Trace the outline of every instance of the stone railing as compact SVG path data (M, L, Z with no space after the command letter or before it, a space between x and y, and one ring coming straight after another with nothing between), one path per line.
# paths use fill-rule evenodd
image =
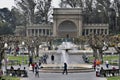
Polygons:
M103 27L101 26L105 27L108 27L110 25L108 24L84 24L84 27Z

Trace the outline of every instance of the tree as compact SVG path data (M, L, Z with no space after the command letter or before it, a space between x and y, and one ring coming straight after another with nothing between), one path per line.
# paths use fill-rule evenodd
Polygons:
M108 44L107 46L105 42L108 42L105 40L107 40L105 35L91 35L93 34L89 35L88 39L88 43L93 50L93 55L95 58L96 59L100 59L103 63L103 51L107 50L108 48Z
M52 10L51 5L51 1L53 0L38 0L37 3L37 7L38 11L36 12L37 14L36 15L36 19L38 19L37 17L39 16L41 20L39 21L47 23L49 22L50 15L52 14L51 11L52 13L51 8ZM37 21L38 20L36 20L36 21Z
M114 11L115 17L115 21L114 19L115 24L114 28L115 30L113 31L118 32L119 32L120 28L120 23L119 25L120 19L119 17L120 13L120 1L118 0L113 0L113 4L112 7Z
M19 9L20 10L21 10L24 15L24 16L27 20L25 21L29 21L26 23L30 24L34 23L34 17L35 11L36 1L34 0L15 0L16 4Z
M8 27L7 31L8 30L9 31L10 29L11 33L9 34L14 33L15 27L16 26L15 21L15 16L11 13L12 12L7 9L9 8L3 8L1 9L0 10L0 20L1 24L2 24L4 25L0 25L2 30L2 32L4 32L3 29L4 28L7 28ZM6 32L8 33L10 32ZM5 26L6 27L4 27L4 26ZM7 29L4 29L5 30Z
M12 28L9 27L7 23L3 22L5 23L1 22L0 23L0 35L4 35L13 34L13 32Z
M102 10L103 12L104 10L104 16L102 18L106 17L105 18L105 20L109 22L106 23L109 23L110 32L112 29L112 31L116 31L115 26L115 21L116 23L115 18L115 12L113 8L113 2L110 0L97 0L97 2L100 6L101 4ZM115 0L113 0L113 1L114 1Z
M27 24L35 24L33 23L37 24L41 24L43 22L48 23L49 21L49 17L52 13L51 12L51 1L53 0L15 0L18 10L20 10L20 14L21 12L23 16L24 15L26 23Z
M79 7L83 7L84 1L82 0L61 0L61 3L58 5L61 7L69 7L74 8Z
M23 13L21 12L20 11L20 10L15 7L14 6L11 10L11 12L15 17L15 23L17 26L22 25L26 25L27 21L27 20Z
M4 58L4 48L3 37L0 37L0 70L2 67L2 61Z

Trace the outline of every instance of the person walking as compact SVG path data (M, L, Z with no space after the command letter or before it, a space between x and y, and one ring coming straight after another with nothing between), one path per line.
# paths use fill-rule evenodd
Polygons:
M94 70L96 70L96 59L94 59L93 64Z
M35 63L32 63L31 67L32 65L32 70L34 74Z
M105 63L107 69L108 67L109 69L109 63L108 59Z
M54 64L54 55L52 53L51 58L52 64Z
M33 60L33 59L30 55L29 59L29 63L28 66L30 67L31 64L32 66Z
M100 65L97 65L96 68L96 77L100 77Z
M66 76L68 74L67 69L67 63L64 63L64 67L63 74L66 73Z
M35 77L39 77L39 67L37 63L35 63Z

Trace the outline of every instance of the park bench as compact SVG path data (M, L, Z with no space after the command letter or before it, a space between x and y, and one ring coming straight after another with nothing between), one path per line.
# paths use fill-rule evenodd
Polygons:
M103 69L105 70L100 70L100 76L104 77L117 76L119 75L119 69L105 69L107 70Z
M15 70L7 69L6 71L6 75L12 76L23 77L28 77L28 75L26 71L27 70Z

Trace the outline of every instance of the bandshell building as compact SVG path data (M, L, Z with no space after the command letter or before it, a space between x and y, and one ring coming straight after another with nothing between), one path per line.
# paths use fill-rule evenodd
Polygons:
M54 8L53 11L53 23L51 24L37 24L27 25L26 32L26 36L47 36L62 37L66 37L66 35L69 35L69 37L78 37L83 35L87 36L86 35L92 34L90 33L100 35L102 35L100 34L107 35L109 34L109 25L107 24L83 24L83 20L82 11L80 8ZM21 35L18 33L16 33L16 35ZM20 27L16 28L19 29L19 28Z

